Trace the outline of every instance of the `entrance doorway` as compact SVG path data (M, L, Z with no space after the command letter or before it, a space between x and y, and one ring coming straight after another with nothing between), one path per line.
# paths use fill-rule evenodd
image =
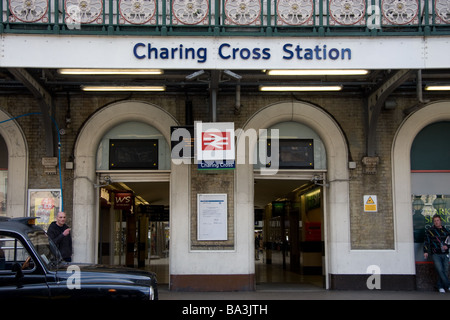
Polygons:
M324 244L324 222L323 187L316 182L311 175L310 179L305 177L291 178L255 178L255 267L256 285L260 288L271 287L284 287L300 289L316 289L325 287Z
M111 183L104 185L100 185L99 236L98 261L102 264L119 265L149 270L157 273L159 283L168 283L169 271L169 251L170 233L169 214L170 210L169 203L169 181L137 182L114 182L116 179L110 179Z

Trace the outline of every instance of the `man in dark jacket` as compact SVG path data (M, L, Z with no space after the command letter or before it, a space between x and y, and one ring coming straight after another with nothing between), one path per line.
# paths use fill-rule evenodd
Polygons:
M71 229L65 224L66 218L66 214L63 212L58 212L56 221L52 222L49 227L47 231L48 236L52 239L60 251L63 259L67 262L71 262L72 250L72 241L70 233Z
M424 257L426 260L430 254L431 256L436 270L438 274L438 279L437 286L440 292L444 293L446 289L450 290L450 282L447 275L448 271L449 257L448 258L449 250L449 242L450 232L446 228L442 226L442 221L440 215L433 215L433 226L426 230L425 234L424 251Z

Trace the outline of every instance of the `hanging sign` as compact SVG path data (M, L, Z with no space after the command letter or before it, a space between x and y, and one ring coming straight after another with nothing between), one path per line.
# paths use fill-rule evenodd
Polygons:
M199 122L195 122L195 139L197 160L199 163L204 160L234 160L235 158L234 126L234 122L208 123Z
M198 169L201 170L226 170L235 169L235 161L233 160L227 160L229 161L223 160L202 160L202 161L198 163Z
M121 210L130 210L132 206L134 198L133 193L127 192L115 192L114 197L114 209Z

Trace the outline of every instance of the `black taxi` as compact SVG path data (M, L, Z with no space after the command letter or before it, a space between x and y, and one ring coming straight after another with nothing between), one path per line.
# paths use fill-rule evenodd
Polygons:
M43 230L34 224L35 218L26 217L20 218L14 218L0 217L0 300L21 298L36 299L121 299L144 300L158 300L157 278L154 273L129 268L111 267L99 265L87 265L63 262L59 251Z

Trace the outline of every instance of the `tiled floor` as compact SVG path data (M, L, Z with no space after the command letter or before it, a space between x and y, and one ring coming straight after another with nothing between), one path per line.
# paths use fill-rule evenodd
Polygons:
M281 255L277 256L274 255L272 258L274 262L270 265L264 263L263 259L255 261L255 275L257 287L258 289L267 287L268 286L298 287L316 289L324 288L323 281L323 277L319 276L303 275L285 270L283 270L281 260ZM157 273L158 283L163 284L169 284L169 258L163 258L161 259L151 259L150 264L146 263L146 269Z

